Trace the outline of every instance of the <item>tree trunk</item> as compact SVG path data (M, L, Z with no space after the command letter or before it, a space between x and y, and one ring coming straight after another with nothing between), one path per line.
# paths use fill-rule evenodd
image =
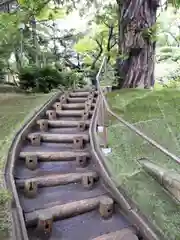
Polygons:
M21 62L19 55L19 51L16 47L14 50L14 52L15 58L17 71L19 72L21 68L22 67Z
M119 41L119 51L121 55L119 59L117 59L117 68L119 77L119 84L121 87L128 88L132 87L134 88L140 86L146 88L148 88L154 85L154 69L155 47L155 41L154 37L155 33L156 13L159 2L159 0L117 0L120 7L122 3L121 12L119 15L121 18L119 31L122 33L119 33L119 37L121 37L121 41ZM152 31L152 33L149 32Z
M35 50L35 62L36 66L39 66L39 62L38 51L38 44L37 37L36 26L37 28L36 24L36 20L34 16L32 16L31 23L32 30L32 34L33 46Z

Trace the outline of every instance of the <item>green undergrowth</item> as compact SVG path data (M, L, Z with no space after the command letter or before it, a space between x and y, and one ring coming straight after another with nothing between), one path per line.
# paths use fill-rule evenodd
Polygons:
M138 159L146 157L162 167L170 170L174 170L180 173L180 165L143 139L113 118L109 117L108 137L109 145L112 149L112 153L108 157L108 165L117 184L123 186L142 211L149 219L153 223L157 226L167 239L172 240L180 240L180 207L155 180L146 173L144 171L138 161ZM142 90L126 90L116 91L108 94L108 100L112 110L131 123L147 135L155 140L171 152L179 156L180 152L180 91L171 89L163 89L158 91Z
M8 234L10 226L10 222L8 218L7 203L11 198L11 193L7 192L4 186L3 179L3 173L4 165L6 161L9 147L10 147L12 141L15 134L26 121L53 95L51 94L38 94L30 95L10 93L0 93L0 176L1 174L0 181L0 239L5 239Z

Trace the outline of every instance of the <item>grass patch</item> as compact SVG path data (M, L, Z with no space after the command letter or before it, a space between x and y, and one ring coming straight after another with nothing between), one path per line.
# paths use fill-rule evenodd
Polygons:
M15 134L26 121L29 117L33 115L53 94L34 94L30 95L10 93L0 93L0 176L1 174L0 183L0 223L0 239L4 239L7 237L9 228L11 224L8 219L7 204L11 197L10 193L8 193L4 187L3 180L3 170L7 156L9 147L10 147L12 141Z
M14 85L4 84L0 84L0 93L19 93L24 92L16 86Z
M132 198L138 205L142 211L161 231L167 239L178 240L180 239L179 233L180 231L180 208L157 182L147 174L146 174L137 160L143 157L147 157L157 164L164 167L164 168L174 170L180 173L180 165L168 157L123 125L111 119L111 124L108 129L108 134L109 144L113 151L108 157L108 165L112 173L117 184L124 187ZM113 92L108 94L108 100L114 111L119 114L128 121L176 155L180 155L180 101L180 91L172 89L163 89L158 91L140 90L124 90Z

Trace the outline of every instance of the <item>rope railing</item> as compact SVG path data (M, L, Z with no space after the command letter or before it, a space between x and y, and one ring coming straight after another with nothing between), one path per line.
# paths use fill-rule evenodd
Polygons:
M100 83L101 81L102 74L105 73L105 79L106 77L107 71L106 73L107 65L107 59L105 56L102 61L101 65L98 72L96 76L97 87L100 94L101 108L104 108L98 113L101 113L104 117L104 111L108 112L108 113L114 117L121 123L135 133L145 140L153 146L169 157L173 160L179 163L180 163L180 158L174 154L169 151L164 147L157 142L146 135L141 131L137 128L122 118L111 110L109 106L104 93L106 92L106 91L105 87L104 89L102 88ZM106 119L103 119L103 123L105 120Z
M165 132L161 133L163 136L158 135L159 133L158 128L162 127L163 123L162 119L158 120L152 119L151 123L157 125L154 129L149 127L149 122L141 122L132 125L117 114L112 111L105 96L109 89L104 86L102 86L101 81L110 76L107 76L107 64L106 57L104 57L98 73L96 77L97 89L99 93L99 99L98 106L95 113L95 120L96 137L94 145L97 145L96 150L99 148L99 154L111 180L121 194L121 205L126 206L127 202L129 203L132 209L137 208L140 214L143 214L147 220L147 225L149 229L151 222L160 235L168 237L164 239L175 239L170 237L172 233L171 229L167 227L169 223L174 221L174 214L175 210L179 214L176 210L180 200L180 169L179 167L180 159L176 154L179 149L173 155L172 150L176 147L173 145L173 139L163 139L167 137L163 137ZM158 141L167 142L167 147L163 146L153 139L158 139ZM150 239L156 239L151 232ZM135 206L134 208L131 204L131 200ZM143 224L142 229L147 228ZM178 236L177 232L173 235ZM156 132L152 134L153 131L157 131L157 135ZM165 125L163 129L166 129Z

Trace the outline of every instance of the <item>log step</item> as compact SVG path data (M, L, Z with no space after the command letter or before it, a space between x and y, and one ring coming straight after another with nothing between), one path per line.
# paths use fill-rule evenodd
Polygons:
M61 104L61 109L64 110L83 110L85 107L85 103L68 103L70 104L65 103L63 104ZM56 109L56 106L55 107Z
M41 218L41 216L46 216L53 221L55 221L59 219L63 219L71 217L88 212L93 210L99 207L100 210L101 205L101 201L105 202L104 201L106 198L107 202L109 202L113 203L113 200L107 196L98 196L100 197L91 198L73 202L68 203L61 205L54 206L46 209L43 209L30 212L25 214L25 219L27 227L33 226L37 225Z
M67 184L80 182L84 183L85 182L85 178L90 179L91 179L95 182L94 183L98 181L98 177L97 173L93 171L88 171L90 172L80 173L76 173L58 174L52 174L44 176L30 178L28 179L20 179L16 180L16 183L19 188L24 188L27 182L36 183L37 186L41 188L42 187L49 187L61 185L65 185Z
M48 127L51 127L49 123L52 123L50 122L46 119L41 119L37 121L37 123L39 126L39 130L42 132L48 132L49 129L49 133L64 134L76 134L78 132L84 132L87 128L87 126L84 119L83 118L85 115L87 119L89 116L90 115L86 114L83 116L81 121L77 121L77 125L74 127L73 128L70 124L68 125L67 126L67 127L60 128L54 125L53 128L48 129L50 128Z
M77 159L75 158L90 158L90 154L89 152L77 151L71 150L73 151L68 151L50 152L34 152L36 153L30 152L20 152L20 158L24 159L28 157L36 157L38 160L43 161L72 161Z
M41 145L38 143L42 141L46 142L63 143L73 143L75 139L81 139L81 141L89 142L89 136L90 135L81 133L73 134L60 134L48 133L44 133L40 132L42 133L32 133L28 134L28 138L34 146L35 145Z
M87 100L87 98L81 98L83 97L79 98L81 97L77 98L67 98L67 102L70 103L85 103Z
M48 120L48 125L51 127L78 127L80 122L81 121L66 120L68 121L62 120ZM87 121L83 121L87 127L88 126L90 125L90 121L86 120Z
M94 91L88 91L84 92L71 92L69 95L69 96L74 98L79 97L88 97L88 95L89 95Z
M37 123L39 126L40 131L47 132L50 126L51 128L50 132L51 130L53 133L56 129L58 134L59 133L60 133L66 129L68 134L68 131L72 130L74 133L74 130L77 130L81 132L86 130L90 123L90 122L86 120L75 121L67 120L69 121L61 120L55 120L41 119L37 121ZM52 129L53 127L54 129L54 130ZM73 129L76 128L78 129Z
M84 110L86 106L85 103L71 103L69 104L62 104L61 106L62 110ZM91 108L95 106L95 104L92 104ZM55 107L56 109L56 106Z
M125 228L119 231L113 232L91 239L94 240L138 240L138 238L135 234L135 230L134 232L133 229Z
M17 163L13 175L28 235L32 239L54 239L58 238L67 239L80 239L109 240L113 239L136 240L134 233L126 233L126 230L119 231L126 227L132 226L120 212L119 207L114 202L113 198L109 197L109 193L99 175L99 167L92 155L88 128L91 122L90 118L93 114L95 105L98 98L98 92L93 89L81 89L72 92L68 91L58 97L45 111L46 116L42 113L22 137L22 144L17 153ZM53 226L53 221L58 221L55 225L55 229ZM94 229L93 233L90 229ZM103 219L110 219L106 221Z
M84 110L56 110L56 112L57 116L62 117L82 117L84 113ZM92 111L89 111L89 114L92 115Z
M85 88L78 88L73 90L73 92L86 92L95 91L95 88L87 87Z

